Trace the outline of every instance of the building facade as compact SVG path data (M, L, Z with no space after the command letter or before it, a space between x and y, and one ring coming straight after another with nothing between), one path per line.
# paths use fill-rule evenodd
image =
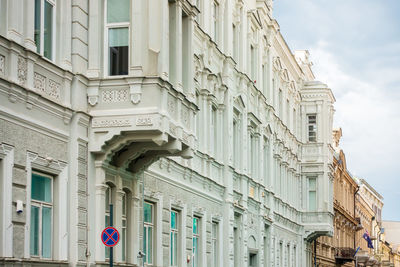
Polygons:
M100 240L101 231L110 224L111 212L114 226L120 231L120 240L114 251L114 265L129 266L260 266L311 266L311 244L317 237L333 234L333 171L332 126L334 97L327 85L314 80L308 51L291 52L279 31L279 26L272 14L272 1L210 0L185 1L93 0L71 1L49 0L0 0L0 211L0 266L107 266L110 254Z
M355 216L355 195L358 189L358 185L353 179L347 168L346 160L344 152L339 146L339 142L342 135L342 129L333 130L333 146L335 151L333 164L334 172L334 232L333 237L322 236L317 239L314 245L316 245L316 258L317 265L322 267L349 266L354 266L355 243L356 233L360 228Z
M370 185L363 179L354 177L355 181L358 183L359 189L356 196L356 219L360 222L363 229L357 231L356 238L356 247L360 247L360 251L356 256L358 263L370 264L373 265L382 263L382 254L379 252L382 251L380 239L382 220L381 216L383 205L383 197ZM373 248L368 248L368 242L362 237L366 233L369 235L373 246Z

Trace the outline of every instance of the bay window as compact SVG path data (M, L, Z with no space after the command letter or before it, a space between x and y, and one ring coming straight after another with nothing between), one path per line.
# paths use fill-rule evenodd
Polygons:
M30 252L31 256L43 258L52 258L52 253L53 209L53 177L40 173L32 173L31 190L31 209L30 242Z
M129 66L129 40L130 18L130 0L107 0L106 28L108 61L108 76L123 75L127 75Z

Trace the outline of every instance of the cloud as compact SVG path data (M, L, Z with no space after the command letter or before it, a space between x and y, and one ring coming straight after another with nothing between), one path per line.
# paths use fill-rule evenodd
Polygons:
M275 3L275 13L282 32L291 48L306 49L310 51L314 66L313 70L318 80L328 84L335 94L336 100L335 126L340 126L344 130L341 145L346 155L349 170L354 174L363 177L385 197L384 218L400 220L397 204L400 200L400 190L396 185L400 175L400 161L397 156L400 149L400 26L400 19L397 14L400 10L400 1L396 0L379 1L367 0L348 1L344 0L333 1L323 0L318 1L308 0L280 0Z

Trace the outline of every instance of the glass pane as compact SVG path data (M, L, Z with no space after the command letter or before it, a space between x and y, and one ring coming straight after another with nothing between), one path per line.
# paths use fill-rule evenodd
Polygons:
M52 41L53 35L52 31L53 19L53 6L45 0L44 15L44 48L43 55L47 58L51 60L52 58Z
M32 176L32 182L31 193L32 199L46 202L51 203L51 178L46 177L33 173Z
M129 33L128 28L115 28L113 29L109 29L109 36L108 34L109 42L109 75L128 75L128 53Z
M122 260L125 261L126 259L126 228L122 228L122 237L121 235L122 241ZM124 223L126 221L123 221L123 225Z
M316 190L316 178L309 178L309 190Z
M173 259L174 255L173 254L174 249L173 240L173 234L171 231L170 236L170 254L171 256L170 260L170 264L171 266L175 265L172 263L174 262Z
M217 238L217 223L213 223L212 226L212 234L213 238Z
M107 23L124 22L129 22L130 15L130 0L108 0L107 3Z
M316 192L314 191L310 191L309 194L309 210L311 211L315 211L316 209Z
M196 234L198 233L198 218L193 218L193 233Z
M39 256L39 212L40 208L39 207L31 206L31 219L30 224L31 222L30 231L30 254L35 256Z
M152 227L149 227L148 230L148 250L146 256L147 254L147 261L148 259L147 263L152 264L152 237L153 239L152 234Z
M34 35L34 40L37 47L37 53L40 53L40 33L41 15L41 0L35 0L35 16Z
M109 215L105 215L105 227L111 226L110 225L110 219Z
M171 228L173 229L177 229L176 220L177 215L176 212L171 212Z
M125 215L126 215L126 195L125 193L122 197L122 214Z
M148 245L147 238L148 238L147 235L148 237L147 231L148 227L146 225L144 228L143 236L143 240L144 254L146 255L148 254L148 250L147 243ZM147 262L147 256L145 256L144 259L145 262Z
M110 196L111 191L110 187L107 187L105 194L105 208L106 212L109 212ZM107 223L106 225L108 225Z
M177 241L178 243L177 233L175 233L173 234L174 238L174 241L173 239L174 245L174 255L173 253L174 257L173 258L174 262L174 266L178 265L177 264L177 247L178 249Z
M148 223L152 223L152 205L148 203L145 202L144 205L144 221Z
M47 207L43 207L42 210L42 257L47 258L51 258L51 251L52 235L51 237L52 229L52 209Z

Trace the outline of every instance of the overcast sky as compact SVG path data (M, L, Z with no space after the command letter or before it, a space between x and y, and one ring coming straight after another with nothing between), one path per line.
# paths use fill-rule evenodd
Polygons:
M317 79L329 85L336 97L334 128L342 127L343 135L340 145L346 155L347 167L353 175L363 178L384 197L383 220L400 220L400 0L274 0L274 16L280 25L281 31L292 51L305 49L309 50L314 64L313 69Z

